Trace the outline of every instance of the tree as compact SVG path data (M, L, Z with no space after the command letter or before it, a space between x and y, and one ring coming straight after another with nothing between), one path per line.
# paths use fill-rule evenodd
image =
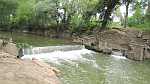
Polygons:
M104 0L102 10L103 8L102 12L102 16L103 18L101 27L100 31L104 30L105 28L106 30L106 25L107 25L109 20L111 20L110 15L111 17L112 12L114 11L116 6L119 4L119 0Z
M144 20L144 15L146 17L145 12L144 14L145 7L144 7L142 2L136 2L134 6L134 11L135 11L132 17L129 17L129 19L128 23L130 27L144 28L147 28L148 26L146 19L146 18Z
M90 24L91 17L92 15L96 15L97 11L96 9L95 11L96 6L99 1L100 0L60 0L60 3L63 5L59 8L62 8L64 11L64 17L66 18L63 18L62 23L63 24L65 25L65 29L70 29L72 33L73 32L75 32L72 30L83 30L83 29L86 23L87 26L89 22ZM77 24L79 25L74 25ZM75 18L76 17L78 18ZM76 29L73 29L74 28ZM78 28L80 29L77 29Z
M128 21L128 12L130 3L134 0L122 0L122 4L124 4L126 8L126 11L124 19L124 28L126 28L128 24L127 25Z
M150 1L148 0L147 4L148 2L147 6L149 6L147 8L145 17L146 21L150 22Z
M35 0L19 0L18 3L18 4L14 18L14 23L15 27L24 26L28 24L29 19L33 18L32 17L33 11L33 5L35 4Z
M9 28L9 24L11 24L11 19L12 15L15 15L15 13L17 5L17 1L15 0L0 0L0 27L5 28L3 27L8 28Z

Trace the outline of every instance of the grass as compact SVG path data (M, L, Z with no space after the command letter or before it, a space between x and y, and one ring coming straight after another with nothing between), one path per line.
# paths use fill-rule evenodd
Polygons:
M134 25L133 25L128 28L132 28L137 29L143 31L150 31L150 23L148 22L144 24ZM123 26L121 26L119 22L113 22L108 26L112 28L113 27L119 28L123 28Z

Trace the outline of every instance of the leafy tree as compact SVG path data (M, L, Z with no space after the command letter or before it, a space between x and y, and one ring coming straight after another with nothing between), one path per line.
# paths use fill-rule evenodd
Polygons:
M130 3L134 0L122 0L122 2L125 6L126 7L126 11L124 21L124 28L128 27L127 26L128 20L128 12Z
M106 29L106 25L107 25L109 20L111 20L110 15L111 17L112 12L114 11L116 7L119 3L119 0L104 0L102 10L103 8L102 13L102 18L103 16L102 20L103 18L102 22L101 29L100 31Z
M143 3L139 2L136 2L136 5L134 6L135 10L135 12L132 17L129 18L129 22L128 23L130 27L135 27L143 29L148 29L150 25L149 21L147 20L150 20L146 18L150 18L146 15L148 15L148 12L146 12L145 16L143 10L146 10L144 9L143 8ZM148 10L148 9L147 8L147 10ZM144 17L145 17L145 18L144 19Z
M146 21L150 22L150 2L149 0L147 6L149 7L147 8L145 17ZM150 23L149 22L149 24L150 24Z
M0 27L5 28L3 27L8 28L9 26L10 23L11 25L11 16L15 14L17 3L17 1L15 0L0 0Z
M139 5L134 3L137 3L137 0L0 0L0 11L1 9L0 16L0 26L3 27L7 27L12 29L14 28L18 28L19 30L24 29L30 31L40 31L44 33L46 31L50 29L54 30L58 35L58 38L63 33L67 31L71 32L71 34L74 32L81 33L84 31L92 31L94 27L95 28L99 28L100 30L101 31L107 28L107 24L113 19L111 17L113 12L122 4L126 4L126 17L124 25L126 28L127 23L132 23L132 22L138 24L142 22L144 18L143 17L144 17L141 13L141 9L142 11L144 7L146 7L149 2L149 0L142 0L139 4ZM129 4L133 1L134 1L133 5L135 12L134 17L130 18L127 22ZM149 10L147 10L145 17L146 18L149 18ZM149 9L150 7L147 8ZM118 15L119 16L122 14Z
M32 16L33 12L33 6L35 2L35 0L19 0L18 3L18 4L15 16L14 16L13 20L15 27L19 26L23 26L26 25L29 20Z

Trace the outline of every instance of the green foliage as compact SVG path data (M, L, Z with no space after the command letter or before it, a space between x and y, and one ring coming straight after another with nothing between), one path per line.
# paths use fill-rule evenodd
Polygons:
M100 12L99 7L102 7L104 0L1 0L0 3L0 10L1 8L2 12L0 12L0 21L3 21L0 23L6 23L4 24L5 28L6 26L5 25L9 25L9 29L17 28L22 30L22 28L29 31L35 30L39 29L42 30L50 28L54 28L54 30L59 31L67 31L63 29L67 29L71 31L69 32L75 32L82 31L84 27L85 28L84 30L92 29L93 28L97 26L98 26L99 23L94 20L91 20L93 16L96 16L96 13ZM64 14L62 16L59 12L58 9L62 9L64 10ZM58 27L61 25L62 25L62 27ZM0 26L4 26L3 25L1 25Z
M18 43L16 44L17 48L21 49L19 48L28 48L32 45L30 45L26 43Z
M148 3L148 7L146 11L145 20L148 22L150 22L150 0Z
M29 25L33 27L34 28L38 27L41 28L43 27L44 29L46 26L50 26L48 25L55 23L55 24L57 23L53 21L55 21L55 17L54 19L56 12L55 14L56 5L54 1L52 0L45 0L41 1L33 0L22 0L18 1L19 5L17 9L16 14L14 20L14 22L18 25L22 26L26 26L28 27Z
M105 24L104 25L104 26L109 23L110 18L111 14L118 4L119 0L114 0L114 3L110 0L62 0L0 0L0 27L8 27L8 31L10 29L17 28L21 30L22 29L29 31L35 30L41 30L42 32L49 29L55 29L56 33L60 33L56 31L64 32L68 30L72 33L77 32L77 33L81 33L84 31L91 31L95 28L100 28L101 23ZM135 7L135 12L134 16L129 18L129 26L135 26L143 24L146 24L146 27L148 27L149 15L150 15L148 12L144 17L141 11L141 4L137 3ZM100 13L102 17L100 18L96 18L96 13ZM119 9L116 15L122 18L121 13L120 15ZM62 14L59 13L59 10L64 10L64 13ZM124 0L125 2L131 0ZM143 19L145 17L147 20Z
M148 11L145 16L142 12L142 9L140 4L138 1L135 7L137 8L135 8L135 12L133 16L128 18L128 23L129 27L133 27L138 28L144 30L150 30L150 21L148 20L150 20L148 15L149 15ZM145 17L145 18L144 19L144 17Z
M134 17L136 21L139 25L141 22L140 21L142 20L144 16L143 17L141 6L139 2L137 2L134 15L133 14L133 19Z
M15 0L0 0L0 27L2 27L2 29L5 25L5 28L8 27L11 22L10 23L11 15L15 14L16 9L17 5L17 1Z
M79 32L80 28L82 28L84 22L81 16L78 16L76 13L75 15L71 17L70 26L70 30L73 32Z
M72 17L70 23L70 32L80 34L91 31L93 31L93 29L100 26L99 21L94 18L92 18L89 20L85 20L81 14L80 15L76 14L73 16Z
M18 3L18 4L15 15L13 16L12 21L13 25L24 26L22 25L26 24L27 21L32 17L33 9L33 1L35 0L19 0Z

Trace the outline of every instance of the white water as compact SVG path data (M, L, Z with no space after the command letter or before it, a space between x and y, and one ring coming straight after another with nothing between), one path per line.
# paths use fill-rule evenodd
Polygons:
M28 59L32 60L34 57L34 59L43 60L54 63L59 64L61 64L62 61L69 62L69 63L73 63L73 61L91 61L91 60L84 58L83 55L88 54L89 55L95 52L88 50L83 47L81 50L79 47L79 50L75 49L70 50L72 49L69 50L71 51L63 51L62 49L62 51L58 49L54 50L53 52L45 53L37 54L32 54L28 55L28 54L23 56L22 59ZM41 51L39 50L44 48L34 48L34 50L33 48L34 52L32 50L33 53L36 52ZM63 45L62 47L66 48L66 46L64 47ZM35 49L39 49L36 51L35 50ZM60 48L59 46L58 48ZM68 46L67 48L69 48Z
M113 57L119 59L128 59L126 57L118 55L110 55Z
M64 45L60 46L54 46L40 47L33 47L26 49L24 49L24 54L27 55L35 54L48 53L58 51L65 51L78 50L85 49L84 46L80 45Z
M90 59L86 57L85 58L85 54L87 56L94 56L91 54L96 53L90 50L84 48L86 47L79 45L68 45L66 46L54 46L42 47L38 47L27 49L26 49L24 53L26 54L21 58L24 59L28 59L32 60L33 59L42 60L53 63L58 64L60 65L62 61L63 63L64 61L72 64L77 64L73 61L79 61L83 62L92 63L95 68L99 68L100 67L96 64L96 60ZM116 58L117 59L126 59L125 57L118 55L111 55L111 56Z
M39 49L42 53L43 49L44 49L45 52L45 48L34 48L32 54L28 54L28 53L23 56L22 59L28 59L32 60L33 58L44 61L48 63L52 64L52 66L56 67L60 70L61 70L62 75L61 75L60 79L63 83L61 84L149 84L150 80L149 81L150 72L149 63L139 63L139 64L136 62L128 60L123 60L126 59L126 58L117 53L116 55L110 55L113 57L109 57L106 55L94 53L93 51L88 50L83 47L75 48L74 50L73 46L67 47L66 49L66 46L59 46L59 49L50 47L48 48L52 48L53 51L48 53L43 52L43 53L36 54L35 51L36 53ZM65 48L64 50L60 50L60 48ZM29 51L32 50L32 49L29 49ZM34 50L35 49L37 49L37 51ZM144 68L145 70L142 69Z

